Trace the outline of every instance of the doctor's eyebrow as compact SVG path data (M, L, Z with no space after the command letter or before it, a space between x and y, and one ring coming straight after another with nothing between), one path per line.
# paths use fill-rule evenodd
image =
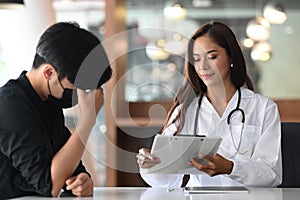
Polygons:
M205 53L207 53L207 54L215 52L219 52L216 50L211 50Z
M210 50L205 53L207 54L215 52L219 52L217 50L213 49L214 50ZM200 55L200 53L193 53L193 55Z
M211 53L218 52L217 50L210 50L206 52L206 55ZM193 53L193 56L198 56L202 54L199 53Z

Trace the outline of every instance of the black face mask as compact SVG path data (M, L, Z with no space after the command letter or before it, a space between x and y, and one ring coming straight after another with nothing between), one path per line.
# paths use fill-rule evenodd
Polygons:
M50 94L48 96L48 101L50 104L60 108L69 108L77 104L78 102L77 90L75 89L67 89L63 87L61 83L60 84L64 91L63 90L62 98L59 99L55 97L51 94L50 86L49 85L49 80L48 83L48 89Z
M78 103L77 90L75 89L64 89L63 94L61 99L59 99L50 94L48 96L48 102L51 104L60 108L69 108L77 104Z

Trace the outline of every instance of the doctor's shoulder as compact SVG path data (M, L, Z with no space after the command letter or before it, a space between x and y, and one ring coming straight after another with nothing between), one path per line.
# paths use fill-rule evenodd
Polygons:
M277 107L277 105L273 99L269 97L258 92L253 91L246 88L243 88L242 91L242 99L243 97L244 101L249 102L252 104L257 104L259 106L265 105L265 106L269 107L269 106L278 108Z

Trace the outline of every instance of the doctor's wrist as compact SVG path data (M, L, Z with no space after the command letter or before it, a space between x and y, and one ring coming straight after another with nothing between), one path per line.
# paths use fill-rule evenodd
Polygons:
M228 164L228 169L226 174L229 175L231 174L233 169L234 163L231 161L229 161Z

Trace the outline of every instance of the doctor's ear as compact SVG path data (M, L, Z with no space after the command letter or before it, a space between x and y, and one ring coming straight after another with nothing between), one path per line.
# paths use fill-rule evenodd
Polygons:
M42 70L44 77L48 80L50 80L52 76L53 76L57 73L55 68L50 64L42 64L44 65L40 67L44 68Z

